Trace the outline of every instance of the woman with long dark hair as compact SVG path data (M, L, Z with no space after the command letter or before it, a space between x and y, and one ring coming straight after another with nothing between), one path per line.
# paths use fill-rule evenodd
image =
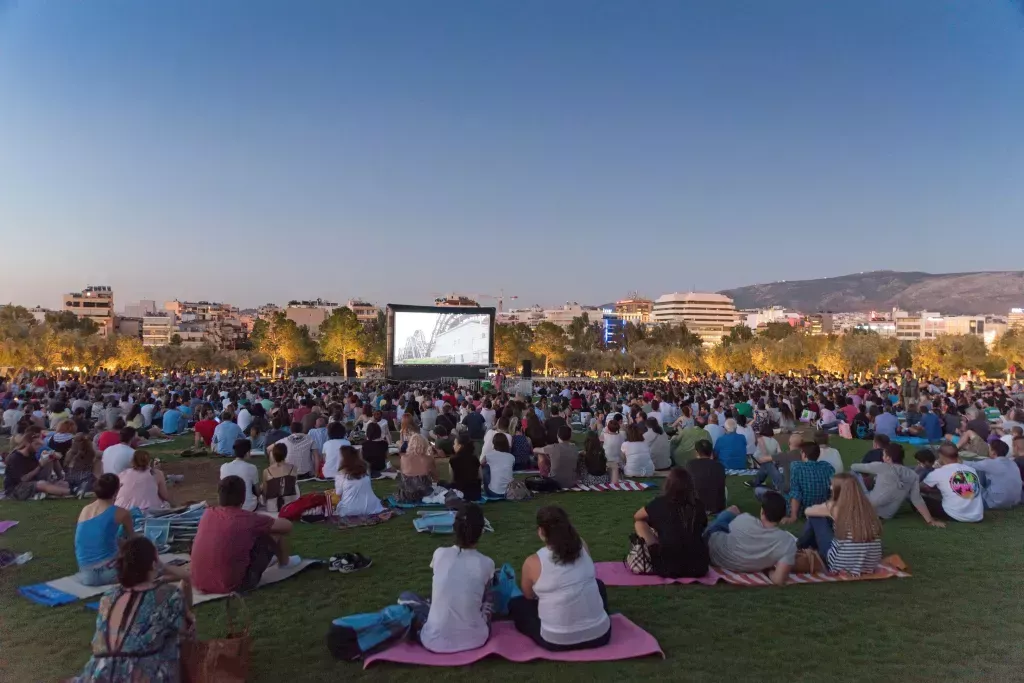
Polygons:
M688 577L697 578L707 574L710 560L702 535L708 524L704 505L697 499L692 477L685 469L677 467L671 470L667 479L663 495L656 498L634 514L634 532L644 541L650 554L654 574L668 578Z
M545 545L525 561L522 570L521 587L524 595L510 600L509 611L517 630L530 638L541 647L550 651L561 651L596 648L608 644L611 637L611 625L607 610L607 594L603 583L596 579L595 568L587 547L572 524L565 510L555 505L538 509L537 516L538 535Z

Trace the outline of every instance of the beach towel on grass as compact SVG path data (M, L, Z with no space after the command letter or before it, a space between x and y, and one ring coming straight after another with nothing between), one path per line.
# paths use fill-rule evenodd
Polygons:
M433 502L427 503L423 502L415 503L400 502L392 495L385 499L386 504L394 508L407 509L422 507L443 507L445 503L439 502ZM479 505L481 505L489 501L494 502L507 500L504 498L484 498L473 502Z
M652 483L638 482L627 480L614 484L582 485L582 484L570 489L562 489L563 492L567 491L576 492L617 492L615 491L629 492L642 491L657 488L656 484Z
M454 524L456 513L453 509L452 511L434 512L426 512L422 511L418 513L419 517L413 521L415 530L422 533L441 534L450 534L454 533ZM484 531L490 532L494 531L489 521L485 517L484 524Z
M15 526L20 522L17 521L0 521L0 535Z
M687 584L698 584L709 586L724 583L740 586L771 586L772 582L767 574L762 572L741 573L711 567L707 575L697 578L667 578L651 575L635 575L621 562L595 562L596 577L608 586L631 587L661 586L674 583ZM911 576L906 565L898 555L885 557L873 574L856 575L819 573L811 574L790 574L786 585L832 583L839 583L853 581L898 578L907 578Z
M754 476L758 474L759 470L755 469L726 469L726 476Z
M475 650L457 653L443 654L432 653L421 646L407 640L367 657L364 662L364 669L378 662L389 662L411 665L445 667L466 666L492 655L517 663L544 660L563 662L595 662L623 660L653 655L665 656L656 639L622 614L611 615L611 638L608 644L599 648L561 652L554 652L543 649L526 636L519 633L510 621L492 622L490 638L484 646Z
M334 524L340 529L345 529L369 526L374 526L385 522L404 513L398 509L387 509L379 513L368 515L357 515L337 517L331 517L328 521Z

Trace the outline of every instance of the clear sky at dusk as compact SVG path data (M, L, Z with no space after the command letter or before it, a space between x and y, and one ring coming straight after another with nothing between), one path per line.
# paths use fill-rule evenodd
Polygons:
M454 0L0 0L0 301L59 307L61 293L97 283L114 286L119 308L135 299L206 298L245 306L300 297L422 303L443 292L519 294L519 304L602 303L636 290L648 295L887 268L936 272L1024 268L1018 245L1024 219L1024 12L1015 0L716 0L712 1Z

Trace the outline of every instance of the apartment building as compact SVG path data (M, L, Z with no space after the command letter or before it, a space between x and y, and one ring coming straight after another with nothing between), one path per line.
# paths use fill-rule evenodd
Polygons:
M108 286L94 286L90 285L80 292L64 294L63 299L63 310L70 311L79 317L91 318L99 327L99 334L105 336L114 332L114 294L112 288Z

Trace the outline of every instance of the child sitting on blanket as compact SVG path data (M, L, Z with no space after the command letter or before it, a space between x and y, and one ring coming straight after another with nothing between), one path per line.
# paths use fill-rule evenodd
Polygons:
M430 562L433 573L431 602L429 614L419 634L419 639L424 648L434 653L453 653L476 649L483 646L489 638L489 624L491 616L490 589L495 569L493 560L477 551L476 546L484 530L484 515L477 505L470 503L460 506L454 521L455 546L436 549Z
M384 510L378 497L374 494L370 478L367 473L367 465L362 459L358 451L353 446L342 446L340 450L341 456L340 472L335 476L335 491L339 495L340 500L335 510L335 515L341 517L371 515L378 514Z

